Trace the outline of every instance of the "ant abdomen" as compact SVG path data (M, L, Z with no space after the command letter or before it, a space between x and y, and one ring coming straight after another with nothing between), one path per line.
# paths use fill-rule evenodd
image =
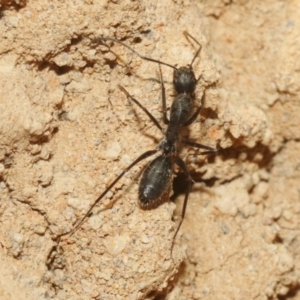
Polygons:
M140 206L147 209L156 207L160 204L159 200L163 198L163 196L169 189L171 184L172 178L172 156L160 155L151 162L149 164L145 169L141 178L139 186L139 190L138 194Z

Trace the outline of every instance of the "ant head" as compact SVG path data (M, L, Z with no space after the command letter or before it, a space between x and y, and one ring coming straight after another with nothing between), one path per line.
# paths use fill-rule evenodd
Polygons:
M185 67L175 68L174 71L173 82L175 89L178 94L186 93L188 94L192 94L195 90L195 89L197 82L194 72L191 65L189 65Z

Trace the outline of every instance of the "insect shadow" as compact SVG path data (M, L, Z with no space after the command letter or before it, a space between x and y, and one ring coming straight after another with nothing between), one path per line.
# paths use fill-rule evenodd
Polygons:
M70 234L73 234L91 214L93 209L124 175L132 168L140 162L153 155L159 152L161 153L149 163L144 170L140 180L138 191L138 198L140 207L144 209L156 208L169 193L173 177L174 165L177 165L184 173L187 183L180 221L175 232L173 239L173 243L180 228L185 215L187 205L190 192L193 184L193 180L185 163L178 154L178 144L184 144L197 148L207 150L199 154L208 154L217 153L217 149L183 138L180 133L186 127L192 124L196 119L200 113L205 92L203 93L200 105L194 110L194 102L195 98L194 93L197 83L200 78L196 79L192 66L202 47L190 34L184 32L185 35L196 41L199 47L190 64L184 67L176 67L158 60L143 56L121 41L107 37L99 37L93 42L110 41L118 43L130 50L141 58L148 61L154 62L159 64L159 74L160 74L163 122L168 127L164 130L155 117L136 99L123 87L119 85L119 89L124 92L128 99L137 105L149 118L154 125L163 133L164 137L158 144L156 149L147 151L138 157L115 178L95 201L81 220L74 227ZM173 82L177 95L171 106L169 116L167 114L166 95L163 77L161 69L161 65L169 66L174 69Z

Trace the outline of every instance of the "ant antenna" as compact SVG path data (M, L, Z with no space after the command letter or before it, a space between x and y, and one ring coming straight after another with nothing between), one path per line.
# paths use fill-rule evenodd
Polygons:
M199 47L195 55L194 54L194 59L193 57L191 64L190 62L190 66L192 66L195 60L199 54L202 48L202 45L191 35L186 31L183 32L186 37L186 38L190 38L199 45Z
M86 219L90 216L93 209L99 202L111 189L123 176L126 173L133 167L141 161L145 159L150 156L151 156L157 152L157 150L151 150L146 152L141 155L135 160L125 169L121 172L117 178L110 184L109 185L95 201L84 216L80 221L80 222L76 224L74 228L71 230L70 235L71 237L83 223Z
M104 41L108 40L123 45L123 46L131 51L141 58L145 60L153 62L167 66L172 68L176 70L178 69L174 66L167 63L163 62L159 60L153 59L140 54L137 52L132 48L126 44L121 41L117 40L113 38L107 37L100 37L96 38L91 42L96 43L100 41Z

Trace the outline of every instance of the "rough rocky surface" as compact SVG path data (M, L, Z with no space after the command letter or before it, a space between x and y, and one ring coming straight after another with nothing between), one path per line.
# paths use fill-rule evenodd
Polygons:
M299 299L300 180L300 102L298 98L300 90L300 42L299 31L300 5L293 1L141 1L9 1L1 0L0 5L0 109L1 113L0 128L0 299L196 299ZM193 35L203 47L193 66L198 80L195 106L199 105L204 94L201 115L183 134L191 139L219 149L219 154L204 156L191 147L181 147L180 155L186 163L195 181L182 227L174 243L173 238L181 212L185 182L178 169L174 170L178 175L174 182L176 203L165 201L157 209L143 210L138 205L137 196L138 180L146 161L136 166L117 183L94 209L91 217L72 235L68 234L110 182L141 153L156 147L163 135L140 109L130 102L117 85L122 85L162 123L161 90L158 65L141 59L120 45L109 42L94 44L93 40L101 35L120 39L140 53L174 65L188 65L199 45L183 35L184 29ZM169 108L175 93L172 86L172 68L162 66Z

